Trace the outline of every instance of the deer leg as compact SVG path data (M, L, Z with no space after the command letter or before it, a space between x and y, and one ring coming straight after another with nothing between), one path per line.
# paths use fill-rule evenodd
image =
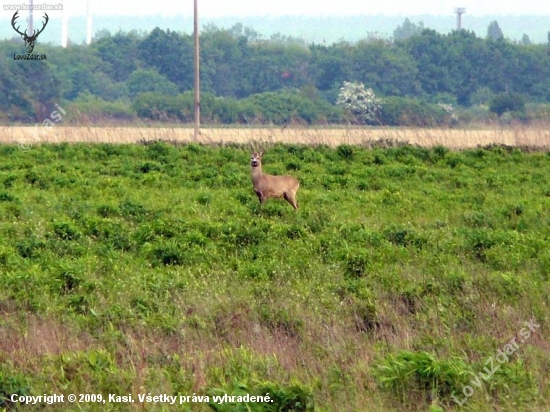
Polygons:
M261 205L262 204L265 202L265 197L264 197L262 192L258 190L259 191L255 191L256 195L257 195Z
M298 209L298 205L293 195L289 195L286 191L283 195L285 200L291 204L296 211Z

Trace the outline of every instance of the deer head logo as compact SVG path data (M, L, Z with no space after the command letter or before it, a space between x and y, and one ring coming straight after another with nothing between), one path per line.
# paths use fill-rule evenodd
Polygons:
M16 20L19 16L18 15L18 11L16 11L12 18L11 24L15 31L20 34L24 41L25 41L25 45L26 49L29 54L33 51L36 40L38 36L44 29L48 23L49 19L48 15L45 12L45 22L43 23L43 27L39 30L34 30L32 35L30 36L27 35L27 29L24 33L19 30L20 25L16 28L15 26Z

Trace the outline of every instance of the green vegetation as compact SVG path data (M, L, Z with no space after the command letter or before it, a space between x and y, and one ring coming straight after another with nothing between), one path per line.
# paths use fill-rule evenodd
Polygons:
M179 410L254 411L471 410L547 410L550 406L548 329L550 296L550 154L505 147L490 147L458 152L409 146L363 148L284 145L269 146L264 157L264 172L295 175L301 183L297 213L286 202L271 199L261 208L250 184L249 149L243 146L170 145L160 142L145 145L69 144L35 146L25 153L14 146L0 146L0 408L12 408L11 395L76 394L133 395L135 404L82 404L84 410L133 410L141 407L137 395L209 396L210 404L187 402ZM497 354L533 318L539 326L495 372L477 386L471 383ZM213 403L213 396L263 396L269 392L272 403ZM452 398L463 399L468 384L474 391L461 408ZM48 410L75 410L76 404L47 405ZM145 404L147 410L169 410L167 404ZM20 406L21 410L42 410L46 405Z
M372 35L355 43L311 44L281 35L266 40L253 30L238 24L226 30L209 25L201 33L201 119L205 124L333 124L362 123L405 126L450 125L476 123L550 121L550 55L546 44L517 43L492 35L482 38L464 30L443 34L406 21L398 28L392 41ZM22 42L14 40L0 42L0 93L7 98L0 100L0 122L9 123L19 122L28 123L43 122L59 103L66 112L62 121L79 124L102 121L190 122L193 118L193 35L157 28L147 32L99 32L91 46L73 44L64 48L38 43L36 52L48 55L48 59L31 63L13 60L13 54L22 53ZM340 89L345 84L357 84L372 92L383 104L372 113L357 117L357 108L344 110L336 104Z
M525 112L525 103L520 95L507 93L503 93L495 96L492 100L489 107L490 111L494 112L500 116L507 112Z

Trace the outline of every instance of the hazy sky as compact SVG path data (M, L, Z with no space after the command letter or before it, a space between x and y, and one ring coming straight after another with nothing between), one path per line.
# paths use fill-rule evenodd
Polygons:
M550 25L550 0L530 0L523 2L515 0L503 0L496 6L494 0L391 0L387 1L351 0L235 0L198 0L201 24L213 19L227 18L224 20L237 22L241 19L255 17L304 16L322 17L339 16L374 16L385 15L394 17L392 29L386 27L371 30L379 30L381 35L391 36L391 32L397 25L394 18L399 18L401 23L407 16L414 22L426 22L425 18L414 18L424 15L448 16L445 27L425 26L444 32L453 29L455 20L454 9L458 7L466 7L466 13L463 18L463 27L469 30L476 30L477 36L485 36L488 23L500 16L510 15L523 16L540 16L535 24L530 18L516 20L511 28L500 21L504 35L519 41L526 32L534 42L545 43ZM154 17L183 15L189 19L193 16L193 0L172 0L139 2L127 0L90 0L94 18L93 32L102 29L117 31L112 25L108 27L102 26L101 16L135 15L144 17L153 24L158 20ZM345 38L350 41L356 40L359 33L365 34L367 29L351 27L343 28L316 25L310 21L309 27L282 27L284 35L290 35L312 42L337 41ZM45 4L54 5L63 4L67 16L85 16L88 0L34 0L34 5ZM60 37L61 25L57 23L51 26L40 40L57 43ZM70 27L69 33L72 41L81 42L85 37L85 26L75 28L73 23ZM14 33L11 25L4 23L0 25L0 39L13 37ZM0 20L9 21L15 12L2 6L0 14ZM274 29L279 32L278 27L268 25L265 27L252 27L268 37ZM3 6L29 4L31 0L0 0ZM49 14L50 19L60 21L61 12L52 10ZM193 27L189 25L178 30L191 32ZM23 23L26 18L27 12L21 14L19 22ZM489 18L477 22L468 16L478 19ZM131 30L131 26L117 29ZM39 19L42 18L42 12L38 11ZM127 25L128 19L123 21ZM152 25L149 30L156 26Z
M507 0L501 0L498 4L493 0L420 0L416 1L404 0L375 1L357 0L335 0L331 1L323 0L239 0L232 1L222 0L198 0L199 10L199 15L206 17L217 17L228 16L235 17L255 15L259 16L302 15L322 16L331 15L371 15L382 14L411 16L424 14L445 15L453 15L454 7L466 7L468 14L479 16L486 15L550 15L550 0L531 0L527 1ZM130 15L171 15L178 14L193 15L193 0L167 0L160 2L138 2L127 0L91 0L92 7L96 15L106 14L111 15L119 14ZM86 0L65 0L66 8L71 15L84 15L86 8ZM58 4L59 0L35 0L35 4L48 3ZM3 4L24 2L28 4L29 0L2 0Z

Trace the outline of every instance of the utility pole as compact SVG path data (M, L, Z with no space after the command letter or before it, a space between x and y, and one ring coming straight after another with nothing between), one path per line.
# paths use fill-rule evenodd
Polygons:
M29 9L28 26L28 31L29 35L32 35L34 31L33 24L33 10L34 6L33 4L33 0L30 0L29 4L30 8Z
M198 8L197 4L198 0L194 0L194 104L195 108L194 135L194 139L197 140L200 134L200 80L199 59L200 55L199 50L199 36L198 13Z
M63 5L61 23L61 47L66 48L68 44L68 11L67 9L68 3L67 1L63 1Z
M460 7L457 8L456 7L454 11L457 15L457 30L461 30L462 29L461 24L461 16L466 12L466 8Z

